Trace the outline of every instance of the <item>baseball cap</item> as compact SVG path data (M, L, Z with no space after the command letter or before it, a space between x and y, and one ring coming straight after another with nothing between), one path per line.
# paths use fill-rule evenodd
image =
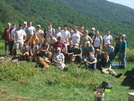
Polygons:
M74 48L78 48L79 44L77 43L75 43Z
M93 27L90 29L95 31L95 28Z
M61 50L61 48L59 47L57 47L57 50Z
M51 23L51 22L47 24L49 25L54 25Z
M26 20L25 22L24 20L24 24L27 24Z
M41 28L41 25L37 25L37 26Z

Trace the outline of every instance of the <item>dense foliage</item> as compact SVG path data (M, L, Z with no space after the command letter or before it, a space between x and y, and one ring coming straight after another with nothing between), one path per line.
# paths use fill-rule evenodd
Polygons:
M99 13L95 10L90 11L86 11L84 12L89 12L93 14L87 15L85 14L79 11L79 12L71 8L69 8L70 6L66 7L71 3L76 6L71 6L81 10L88 6L83 5L86 4L88 3L86 2L90 3L90 7L93 2L94 5L93 1L90 0L86 1L88 0L81 1L83 0L78 0L78 2L77 2L74 0L73 1L67 0L62 0L59 2L63 2L67 5L65 6L55 1L59 1L57 0L53 1L51 0L22 0L24 1L18 0L4 0L4 2L12 7L16 11L12 14L14 15L15 14L17 15L14 17L19 17L11 20L7 20L10 22L21 23L24 21L33 21L35 27L37 24L41 24L44 30L46 28L46 24L49 22L51 22L55 25L52 27L57 28L58 26L62 26L61 27L65 24L66 24L69 26L79 26L84 25L86 29L90 30L91 27L94 27L100 31L103 36L107 30L111 30L111 34L115 37L120 32L127 34L127 38L128 38L132 39L127 41L129 41L129 46L133 46L133 43L131 43L131 40L134 38L132 34L134 30L133 31L134 26L129 23L125 24L119 23L121 21L116 22L109 20L107 20L111 18L107 17L108 19L103 20L99 17L101 17L101 15L109 15L109 13L107 13L107 10L112 13L112 12L113 11L106 8L110 6L108 5L109 6L103 5L105 8L106 6L105 10L102 6L103 12L103 14L101 12ZM99 2L94 4L101 8L102 4L100 7L99 5L102 0L99 0ZM124 13L119 17L124 16L129 15L127 13L124 15ZM122 5L120 9L124 11L124 8L126 9L126 7L124 7L123 9ZM84 6L83 7L79 6L79 8L77 4L80 4ZM111 15L113 19L117 20L113 15ZM130 12L134 11L128 8L127 9L128 10L130 10ZM131 18L125 17L125 19L122 20L125 21L126 18L130 19ZM95 5L94 7L91 8L97 9ZM110 4L112 3L109 3L105 1L106 3ZM119 20L122 19L122 18L117 17L119 18ZM97 14L97 16L93 15L96 14ZM130 22L133 22L133 18L132 21ZM95 3L96 0L94 0ZM85 8L88 9L90 8ZM13 20L15 19L16 21ZM129 24L131 25L128 25Z

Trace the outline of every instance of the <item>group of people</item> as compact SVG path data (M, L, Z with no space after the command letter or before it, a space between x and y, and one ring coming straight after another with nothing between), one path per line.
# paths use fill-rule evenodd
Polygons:
M16 28L16 24L14 22L13 24L9 23L6 25L8 26L4 31L5 51L5 55L7 55L8 53L8 47L9 45L9 55L13 56L15 57L18 53L20 56L20 58L29 60L30 61L36 61L37 63L36 67L40 66L44 69L43 70L47 69L52 62L54 62L55 66L62 70L68 70L68 69L65 64L72 61L76 63L80 66L84 65L86 69L93 69L95 72L97 68L101 69L103 73L107 73L111 74L116 77L121 77L122 73L117 74L111 67L112 67L114 63L114 59L118 52L119 62L119 66L123 69L127 68L126 67L126 56L127 42L125 41L126 35L121 33L120 32L115 40L114 41L112 35L110 35L110 30L108 30L104 36L101 36L99 31L94 28L95 27L91 28L91 32L88 32L90 31L84 29L84 26L81 26L79 30L78 27L69 27L65 24L62 30L59 26L56 31L52 26L54 25L52 23L48 23L47 29L43 30L41 29L41 25L37 25L36 28L33 26L31 21L27 23L28 22L24 21L24 25L20 24L18 28Z

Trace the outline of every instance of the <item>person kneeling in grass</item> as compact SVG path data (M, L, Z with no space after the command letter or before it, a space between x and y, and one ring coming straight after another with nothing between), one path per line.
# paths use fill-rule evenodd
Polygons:
M53 61L55 62L56 67L57 67L62 70L67 71L69 69L65 67L66 65L64 63L64 61L65 57L63 53L61 53L61 48L59 46L57 49L57 53L55 53L53 57Z
M116 77L116 78L120 78L118 77L122 76L122 73L117 74L112 68L111 70L111 62L109 58L109 55L106 53L104 53L104 57L101 61L101 65L102 73L106 74L110 74Z
M89 68L93 69L94 72L96 70L96 66L97 60L94 56L95 55L91 52L90 51L88 58L87 56L84 60L86 68L87 69L91 69Z

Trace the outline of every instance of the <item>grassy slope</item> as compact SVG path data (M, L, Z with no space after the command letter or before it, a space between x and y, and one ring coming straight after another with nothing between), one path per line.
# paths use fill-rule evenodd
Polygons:
M38 69L34 68L35 63L30 63L24 62L24 63L17 66L9 64L9 63L0 64L0 71L5 70L2 74L2 71L0 77L2 79L0 82L0 92L1 96L0 97L1 101L6 101L9 99L12 101L92 101L94 100L93 91L92 91L94 87L98 86L101 82L105 80L109 82L110 82L113 87L113 89L111 93L105 93L105 100L108 101L127 101L128 97L128 93L133 91L134 87L131 87L134 85L134 81L130 78L129 79L129 75L133 74L131 70L132 70L133 64L131 63L127 64L127 70L123 70L115 69L118 73L121 72L126 75L124 75L118 79L110 75L101 74L98 70L95 74L91 71L88 71L82 68L77 68L77 65L73 64L68 64L67 66L69 67L69 71L65 72L61 71L53 66L49 69L43 72L39 71ZM7 69L2 69L2 68L6 68Z

